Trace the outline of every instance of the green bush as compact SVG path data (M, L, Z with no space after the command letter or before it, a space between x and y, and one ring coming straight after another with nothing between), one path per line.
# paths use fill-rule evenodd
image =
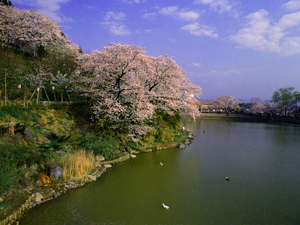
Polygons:
M170 115L166 113L163 114L163 119L168 125L168 126L173 128L174 129L178 129L180 126L180 122L179 124L181 117L179 113L175 113L175 115Z
M172 130L165 124L162 125L154 127L151 133L155 138L156 142L165 143L172 142L174 139Z
M111 136L104 134L100 136L96 136L96 134L89 132L81 132L80 145L82 147L86 149L87 150L93 151L95 155L100 154L106 158L113 158L117 153L119 149L119 145L117 139Z
M5 165L7 166L3 166L0 171L0 194L1 194L10 189L12 189L17 188L19 184L19 180L21 179L24 174L22 174L22 170L14 165Z
M8 126L0 125L0 136L4 135L5 133L9 131L9 127Z
M33 155L30 151L29 153L30 148L26 146L9 144L5 145L1 145L0 148L0 169L1 167L0 174L0 193L2 193L10 188L14 188L17 187L19 183L19 179L21 179L24 175L24 170L22 170L22 166L26 165L30 165L33 159Z
M2 106L0 112L0 117L5 117L10 116L20 120L22 123L27 125L29 121L35 120L35 121L42 117L37 113L33 112L32 110L28 109L18 106Z
M0 117L5 117L5 113L0 110Z
M34 119L34 115L33 113L28 111L29 110L23 110L25 111L21 111L20 114L19 119L24 126L25 127L27 127L30 121L32 121L33 117Z
M152 135L147 135L143 137L143 141L145 141L147 143L153 143L155 141L155 137Z
M17 110L13 108L9 108L5 111L7 111L7 113L13 117L17 118L19 115L17 111L15 111Z
M139 141L137 142L130 141L129 143L128 141L128 147L135 150L139 150L141 148L145 146L140 142Z
M52 132L50 142L44 142L39 144L38 146L39 148L37 157L34 158L37 163L41 163L44 162L44 163L51 159L56 152L61 149L63 149L66 144L65 144L68 140L71 137L69 136L57 136L53 133Z
M177 113L173 114L175 115L170 115L164 112L159 112L158 110L154 116L152 122L152 129L151 133L142 138L144 139L143 140L148 143L153 142L153 138L156 143L166 144L175 141L178 137L177 133L181 132L180 126L180 122L181 116ZM149 120L148 123L149 125Z

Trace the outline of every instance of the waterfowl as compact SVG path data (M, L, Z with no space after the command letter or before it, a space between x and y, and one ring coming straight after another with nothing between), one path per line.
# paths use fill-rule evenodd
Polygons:
M163 166L163 164L164 163L160 162L160 165Z
M229 177L224 178L227 180L229 180Z
M169 206L168 206L163 203L162 202L162 206L166 209L169 209Z

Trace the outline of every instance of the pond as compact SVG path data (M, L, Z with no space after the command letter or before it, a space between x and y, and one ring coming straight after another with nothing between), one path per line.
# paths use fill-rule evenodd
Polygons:
M199 119L195 121L184 118L181 123L187 129L195 132L196 136L192 144L183 149L173 148L150 153L140 154L135 158L113 166L95 182L81 188L70 190L55 200L47 202L28 211L20 220L20 225L27 224L33 225L38 224L300 224L300 127L274 124L246 122L216 119ZM169 210L162 208L162 202L169 206ZM224 179L229 176L229 180Z

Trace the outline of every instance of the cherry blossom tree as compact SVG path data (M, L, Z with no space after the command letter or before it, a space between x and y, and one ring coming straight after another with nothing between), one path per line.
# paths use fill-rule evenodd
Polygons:
M220 96L212 100L212 103L217 105L219 108L223 108L227 111L229 111L238 107L241 102L235 98L230 96Z
M68 74L62 74L59 70L54 76L51 72L50 75L51 79L50 84L54 86L54 87L58 87L58 88L61 93L61 102L63 102L63 93L67 91L68 87L69 89L71 85L71 81L72 77L68 76ZM68 93L68 95L70 101L70 97Z
M47 93L46 92L45 88L45 84L49 78L49 74L50 75L46 68L45 68L43 64L36 64L37 67L32 72L32 73L26 75L23 79L23 81L28 82L30 86L36 88L32 94L29 100L29 102L37 90L37 102L38 104L38 99L42 96L41 92L43 87L47 97L49 102L49 98Z
M34 10L20 10L16 8L7 6L0 5L0 40L3 45L11 46L18 49L27 51L36 56L38 52L44 49L46 51L51 49L55 46L60 46L68 48L70 46L69 41L62 32L59 26L52 20L41 13Z
M127 126L131 124L135 124L139 121L146 119L152 115L154 111L153 107L147 101L143 87L139 78L145 72L141 66L142 55L145 55L145 51L141 47L117 44L112 43L111 45L103 48L102 51L94 50L93 52L79 55L78 60L79 67L76 72L77 76L74 82L78 84L76 90L91 98L95 103L93 107L96 117L102 121L108 119L116 125L122 123Z
M189 80L185 78L185 73L179 66L176 62L174 58L164 55L166 56L151 57L153 56L144 56L147 58L143 61L147 63L146 67L146 72L143 77L141 77L148 96L148 101L155 106L156 110L163 111L172 114L175 112L183 112L189 115L194 118L199 115L199 111L198 107L199 102L197 99L202 93L201 88L192 84Z
M294 103L295 102L293 109L294 113L294 114L298 119L299 115L299 107L298 105L300 97L300 93L297 91L294 92L295 99Z
M262 113L263 114L271 115L275 115L275 114L280 112L281 111L279 108L277 103L272 102L268 100L263 101L258 98L253 98L252 101L252 105L250 109L250 112L254 114Z
M122 124L140 134L150 131L147 127L141 126L144 120L152 118L156 110L172 113L176 111L181 112L185 112L194 117L199 114L194 95L201 95L201 88L192 84L185 78L184 73L176 63L173 58L166 56L155 57L147 56L145 50L139 46L123 45L113 43L105 47L100 51L96 50L90 53L82 54L78 55L78 68L74 82L76 86L73 91L78 91L85 95L90 97L94 102L93 108L96 116L100 122L109 121L118 126Z
M278 103L276 103L266 100L268 101L263 102L263 106L262 110L263 110L265 114L270 115L275 115L281 111L278 105Z
M252 98L251 100L252 104L250 110L251 113L256 114L262 112L263 112L264 108L264 104L263 103L260 99L261 98Z
M38 88L44 87L45 81L46 83L47 77L50 75L41 68L37 69L36 69L35 73L29 74L25 77L25 80L27 80L31 86Z

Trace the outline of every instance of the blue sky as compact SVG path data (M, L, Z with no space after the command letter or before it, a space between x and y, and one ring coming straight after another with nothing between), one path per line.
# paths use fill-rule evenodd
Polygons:
M184 70L188 79L201 87L203 92L202 99L213 98L223 95L229 95L239 99L248 100L254 97L258 97L264 100L271 99L272 93L279 88L293 86L300 92L300 0L176 0L12 0L13 5L20 9L36 9L56 21L69 39L73 42L83 47L83 51L91 51L95 49L100 49L112 42L124 44L137 45L145 48L149 55L155 56L167 54L176 58L178 63Z

